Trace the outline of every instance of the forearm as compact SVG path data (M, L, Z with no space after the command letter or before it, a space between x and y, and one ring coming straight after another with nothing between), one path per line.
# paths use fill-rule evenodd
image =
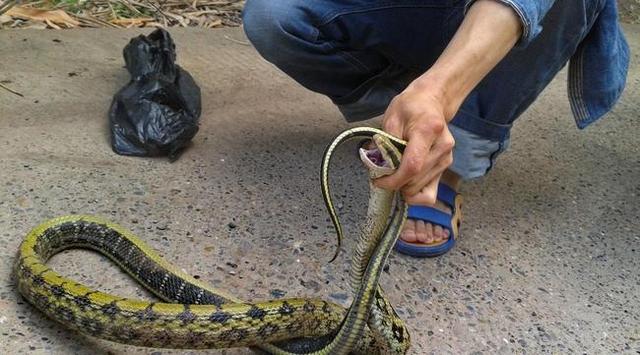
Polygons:
M423 87L441 98L441 102L446 103L444 115L447 121L451 120L466 97L473 89L504 57L514 46L522 34L522 25L516 13L509 7L497 1L491 0L477 0L470 8L455 35L437 61L427 72L417 79L411 84L418 88Z
M437 185L441 175L453 160L454 139L447 127L446 123L451 120L468 94L516 44L522 32L521 22L516 12L506 5L494 0L477 0L471 7L457 32L437 61L427 72L414 81L401 93L394 98L383 116L383 128L388 132L408 141L401 165L395 174L376 180L376 186L388 189L402 190L407 202L413 204L433 205L436 201Z

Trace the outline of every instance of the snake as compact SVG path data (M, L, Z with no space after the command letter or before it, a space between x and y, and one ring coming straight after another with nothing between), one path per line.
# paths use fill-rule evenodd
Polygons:
M246 347L273 354L345 354L406 353L410 346L409 332L378 284L385 263L406 219L407 207L399 193L378 188L370 183L369 203L366 218L351 262L350 281L353 292L353 301L348 309L334 303L314 298L293 298L246 302L225 290L215 288L195 278L165 260L140 238L122 226L100 217L87 215L68 215L47 220L31 230L20 245L14 265L14 273L19 291L26 300L50 318L81 334L126 344L156 348L199 349ZM159 298L160 302L122 297L99 291L63 276L45 264L53 255L70 248L90 249L105 255L139 283ZM337 257L344 235L331 195L329 185L329 165L336 149L346 141L356 138L373 140L374 149L359 149L361 159L369 169L370 180L392 173L399 165L405 142L381 130L369 127L355 127L342 132L325 148L321 168L321 185L324 202L336 231L338 248L333 259Z

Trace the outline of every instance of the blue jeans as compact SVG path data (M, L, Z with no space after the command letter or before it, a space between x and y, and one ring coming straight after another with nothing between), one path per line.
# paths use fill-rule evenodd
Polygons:
M306 88L328 96L350 122L372 118L384 113L391 99L403 90L408 84L432 65L444 49L463 20L465 0L247 0L243 16L245 32L260 54ZM513 49L468 96L449 126L456 141L452 170L466 179L482 176L490 169L496 156L506 148L512 123L520 116L571 57L597 17L602 1L596 0L556 1L544 19L542 32L526 47Z

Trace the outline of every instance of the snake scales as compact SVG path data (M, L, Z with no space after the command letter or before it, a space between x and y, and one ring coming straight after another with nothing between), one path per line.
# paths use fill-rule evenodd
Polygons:
M377 188L370 184L369 209L352 261L351 277L354 299L348 310L324 300L296 298L249 303L199 281L167 262L135 235L114 223L92 216L64 216L44 222L29 233L20 247L14 269L19 291L31 304L67 327L95 337L133 345L168 348L223 348L249 346L274 354L311 353L319 354L374 353L406 353L410 344L408 331L383 294L378 282L382 269L406 218L406 206L398 194ZM67 248L83 248L92 249L107 256L141 284L165 302L154 302L125 298L97 291L62 276L46 266L46 261L55 254ZM343 232L331 199L328 182L330 161L336 148L351 138L372 138L378 148L371 151L359 150L372 178L392 173L399 163L405 142L376 129L361 127L347 130L335 138L325 151L322 166L322 189L325 203L338 234L338 245L343 238Z

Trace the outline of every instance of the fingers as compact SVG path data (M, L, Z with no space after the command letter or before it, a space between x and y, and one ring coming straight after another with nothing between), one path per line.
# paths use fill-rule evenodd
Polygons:
M432 155L440 154L440 156L433 156L428 159L426 165L426 169L422 174L418 175L404 186L401 189L404 194L408 196L414 195L418 193L426 186L435 180L439 180L439 178L443 173L453 162L453 156L451 152L438 152L438 149L434 149Z
M451 134L445 126L440 134L436 136L433 145L429 145L429 138L422 132L412 133L409 139L409 143L403 155L402 161L398 171L390 176L379 179L375 181L376 186L387 189L401 190L407 196L416 195L434 180L438 180L441 175L453 162L453 157L452 152L454 144L454 140ZM428 199L428 197L422 197L421 199Z
M389 176L376 180L376 185L381 188L398 190L408 184L415 183L426 175L427 171L431 169L439 157L432 153L433 145L438 135L440 135L445 127L444 120L437 119L427 122L423 122L407 127L403 136L408 142L407 146L404 151L400 166L396 172Z
M376 186L386 189L395 190L399 190L410 182L419 177L419 174L424 170L426 163L425 158L428 154L429 148L420 145L420 142L409 140L409 143L405 149L400 166L394 174L378 179L374 182Z

